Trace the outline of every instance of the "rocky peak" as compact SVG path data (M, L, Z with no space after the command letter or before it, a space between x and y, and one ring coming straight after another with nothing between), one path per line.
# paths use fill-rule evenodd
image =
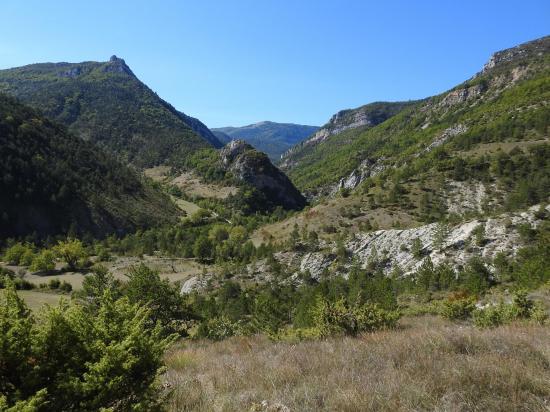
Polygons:
M124 59L119 58L115 55L112 55L107 63L104 68L104 72L117 73L124 73L129 75L134 76L134 75L130 68L125 63Z
M247 143L243 140L238 139L230 141L221 151L220 156L224 167L228 167L234 162L237 157L246 152L251 150L255 150L251 145Z
M233 140L226 145L220 152L220 157L223 167L228 170L238 179L254 187L263 193L269 201L286 209L302 209L306 203L305 199L284 173L274 166L267 155L254 149L251 145L242 140Z

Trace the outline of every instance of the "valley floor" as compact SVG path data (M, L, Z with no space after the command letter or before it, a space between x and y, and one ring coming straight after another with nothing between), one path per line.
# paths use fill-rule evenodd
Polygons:
M492 329L480 330L468 325L451 323L435 317L403 318L399 330L371 333L358 338L336 338L318 341L304 341L296 343L274 342L263 336L235 337L221 342L185 341L167 354L168 370L164 377L165 385L175 391L168 408L172 411L387 411L431 410L452 411L541 411L550 409L550 328L531 324L513 324Z

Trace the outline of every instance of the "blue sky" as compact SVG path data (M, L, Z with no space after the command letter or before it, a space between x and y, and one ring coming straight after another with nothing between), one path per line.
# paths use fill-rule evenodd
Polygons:
M336 111L380 100L405 100L419 98L441 92L468 78L480 69L491 53L550 33L550 0L498 1L335 1L264 0L246 1L180 1L100 0L88 1L2 0L0 7L2 18L0 29L0 69L38 62L106 60L113 54L123 58L139 78L175 107L200 119L211 127L243 125L264 120L321 125Z

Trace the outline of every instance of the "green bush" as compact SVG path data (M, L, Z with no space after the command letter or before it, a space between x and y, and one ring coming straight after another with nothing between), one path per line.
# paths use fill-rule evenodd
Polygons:
M26 243L16 243L5 251L3 258L4 261L11 265L20 265L27 266L31 264L34 255L33 251L32 246Z
M363 332L369 332L380 329L396 327L395 326L400 316L399 312L381 309L377 304L359 304L349 305L343 297L334 302L331 302L323 298L319 297L312 311L314 327L319 330L320 337L326 337L334 335L347 335L354 336Z
M232 321L226 316L222 315L222 316L212 318L202 322L199 326L195 335L196 338L205 338L217 341L233 336L241 334L243 331L241 322L237 321L237 322Z
M51 250L45 249L38 253L34 258L30 267L30 271L52 271L55 267L55 254Z
M444 301L441 310L441 315L446 318L452 320L466 319L470 317L475 308L475 304L476 302L475 298L466 295L462 293L455 293L448 298Z
M493 327L519 319L528 319L543 324L547 320L548 315L544 306L541 302L535 302L529 299L525 290L519 290L514 295L512 303L507 304L502 302L495 305L491 305L473 312L473 316L474 324L479 327Z
M71 284L65 281L62 281L60 285L59 284L59 289L64 292L69 293L73 290L71 289L73 289Z
M481 309L477 309L472 313L474 325L481 327L495 327L500 325L509 321L514 317L512 311L513 310L512 305L508 305L501 303L495 305L491 305L485 308Z
M58 290L61 284L60 280L56 278L52 279L48 282L48 287L53 290Z
M15 411L37 411L160 410L161 391L158 385L159 374L162 370L164 352L174 338L162 338L160 326L148 327L149 310L139 305L133 305L125 298L115 300L108 291L103 295L97 311L91 313L88 307L76 303L62 302L59 306L47 308L39 318L34 318L11 284L0 296L0 394L0 409Z

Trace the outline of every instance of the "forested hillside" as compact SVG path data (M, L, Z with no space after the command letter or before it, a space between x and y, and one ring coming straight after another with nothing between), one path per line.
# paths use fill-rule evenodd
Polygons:
M136 173L90 142L85 141L68 132L66 128L41 116L37 111L21 104L11 97L0 93L0 193L0 224L2 237L33 235L41 236L64 233L83 234L87 232L100 237L110 233L122 234L141 227L149 227L177 221L178 211L168 197L141 180Z
M101 145L124 161L140 167L151 166L168 162L178 162L199 149L221 145L209 130L199 121L180 112L163 100L137 78L123 60L114 56L107 62L57 63L43 63L0 71L0 91L13 95L33 107L39 109L48 117L66 125L73 134Z

